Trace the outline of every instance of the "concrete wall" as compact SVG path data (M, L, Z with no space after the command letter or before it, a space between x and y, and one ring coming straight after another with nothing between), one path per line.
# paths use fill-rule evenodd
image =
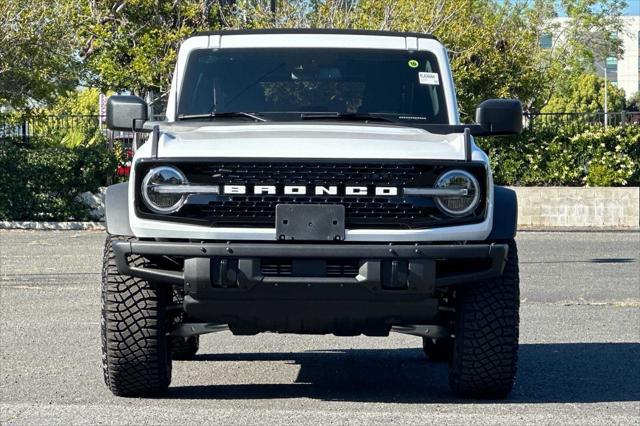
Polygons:
M513 187L518 196L518 228L566 227L579 228L605 228L638 229L640 225L640 188L636 187L618 188L610 187L594 188L572 187Z

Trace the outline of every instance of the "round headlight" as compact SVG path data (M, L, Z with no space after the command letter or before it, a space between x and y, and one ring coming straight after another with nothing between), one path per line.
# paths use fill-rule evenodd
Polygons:
M435 188L450 189L460 189L460 195L448 195L435 198L436 204L445 214L457 217L464 216L473 212L480 202L481 191L477 180L474 176L467 172L462 170L450 170L441 175L436 182Z
M156 213L167 214L172 213L180 209L186 199L186 194L179 191L171 192L171 185L186 185L188 181L182 172L174 167L166 166L161 166L150 169L143 180L141 190L142 196L145 203L149 209Z

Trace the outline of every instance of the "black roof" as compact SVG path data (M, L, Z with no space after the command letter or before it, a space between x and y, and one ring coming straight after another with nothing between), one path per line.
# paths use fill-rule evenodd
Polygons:
M293 28L291 29L283 28L277 29L261 29L239 30L223 30L200 32L193 34L193 36L204 35L232 35L255 34L336 34L359 35L388 36L410 37L425 38L437 40L435 36L426 33L410 32L385 31L369 30L343 29L325 29L303 28Z

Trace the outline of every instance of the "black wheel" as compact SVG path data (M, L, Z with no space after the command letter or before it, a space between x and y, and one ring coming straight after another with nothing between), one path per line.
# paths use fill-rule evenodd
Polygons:
M466 287L456 292L456 309L455 332L452 359L449 369L449 378L450 386L456 395L466 398L505 398L513 387L516 371L519 331L519 280L517 246L514 240L505 241L509 246L508 258L502 276L494 280Z
M423 337L423 350L428 359L434 362L445 362L450 360L452 349L453 340L449 338L443 338L435 339Z
M169 341L166 335L169 324L165 308L172 298L170 288L137 278L119 274L115 262L112 242L125 239L121 237L108 236L105 244L102 275L102 313L101 317L102 347L102 366L106 385L116 396L155 396L163 393L171 382L171 359L169 349ZM134 256L129 260L137 266L143 266L146 261L143 257Z
M199 336L190 336L186 338L177 336L171 337L171 351L172 359L177 360L189 360L193 359L199 348Z

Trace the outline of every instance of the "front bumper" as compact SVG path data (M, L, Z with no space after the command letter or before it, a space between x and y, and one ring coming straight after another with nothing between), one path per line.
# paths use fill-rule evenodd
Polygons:
M384 265L391 265L391 269L404 271L410 286L414 280L419 287L430 288L462 284L487 280L501 275L508 250L507 244L426 245L392 244L384 245L326 244L250 243L200 243L184 242L122 241L113 243L119 273L159 282L190 286L194 283L247 289L261 282L342 283L369 285L384 284ZM360 267L357 276L351 277L293 276L279 277L265 276L260 273L260 261L267 258L312 259L358 259ZM184 271L179 271L148 267L132 266L127 258L131 255L141 255L146 257L165 256L184 259ZM227 282L231 279L223 268L230 269L235 277L235 283ZM465 269L465 260L473 261L474 268Z
M113 243L117 266L120 273L184 288L185 293L183 309L190 320L218 324L228 324L233 334L253 334L265 331L314 334L358 335L386 335L392 326L411 324L443 324L437 288L481 282L501 275L509 247L503 244L434 245L406 244L367 244L213 243L134 241ZM294 265L286 274L268 275L262 264L274 259L284 260ZM348 273L337 277L328 273L328 265L341 260L349 260L357 266ZM141 255L150 261L136 267L129 260L131 255ZM168 256L174 262L174 269L159 266Z

